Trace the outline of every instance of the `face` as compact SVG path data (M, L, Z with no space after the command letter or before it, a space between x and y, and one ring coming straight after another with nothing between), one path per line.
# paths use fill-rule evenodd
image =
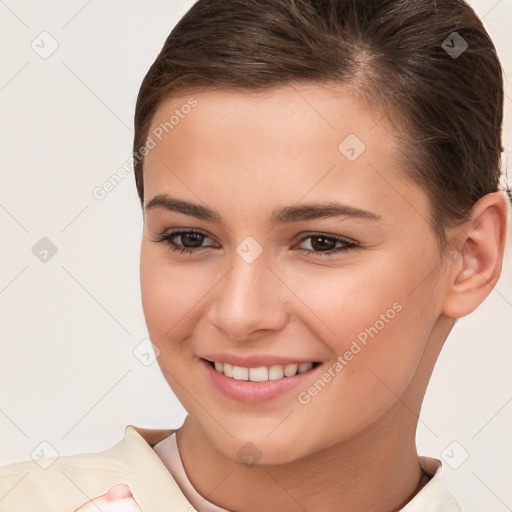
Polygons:
M390 411L412 380L441 309L442 287L435 236L427 221L430 203L423 190L403 176L398 160L400 148L386 122L358 104L345 88L303 83L262 92L209 91L167 99L158 109L149 132L153 142L144 164L145 216L140 265L143 307L150 337L160 352L158 359L163 374L193 420L218 451L235 460L252 443L261 463L284 463L318 451L356 435Z

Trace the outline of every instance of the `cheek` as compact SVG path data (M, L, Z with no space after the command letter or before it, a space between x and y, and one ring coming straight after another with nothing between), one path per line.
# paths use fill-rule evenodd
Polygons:
M350 349L352 340L357 340L363 344L369 339L396 331L397 320L402 317L404 308L409 309L410 300L407 296L409 276L401 274L396 263L394 267L380 257L381 261L364 266L349 265L336 267L315 266L310 264L300 269L299 267L282 269L283 281L293 283L294 291L306 308L301 318L318 339L323 340L335 354L341 354ZM298 310L302 309L299 301L297 301Z
M158 345L162 344L163 340L174 336L185 328L194 312L194 306L199 302L202 292L196 274L195 278L186 266L170 265L166 257L166 251L162 251L161 247L154 248L149 242L143 241L142 245L140 263L141 296L144 313L149 333L153 342Z
M393 392L400 394L406 387L413 375L423 352L436 311L425 311L425 304L432 304L433 299L429 282L423 279L430 269L428 259L400 261L396 258L383 258L378 263L362 272L347 268L318 268L314 272L310 269L302 275L295 274L296 291L312 312L302 316L302 322L307 323L309 330L331 350L332 360L330 375L325 375L330 387L344 404L354 404L354 398L364 409L364 404L381 402L385 408L388 398L393 400ZM326 407L329 400L325 393Z

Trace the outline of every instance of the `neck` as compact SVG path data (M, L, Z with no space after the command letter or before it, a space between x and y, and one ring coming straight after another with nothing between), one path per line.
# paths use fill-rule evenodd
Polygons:
M178 433L178 443L186 473L195 489L206 499L223 508L243 512L276 511L305 512L348 510L355 512L392 512L400 509L408 503L427 481L420 468L415 443L415 435L421 404L433 367L443 343L453 324L452 320L442 316L433 331L417 370L406 391L386 413L363 431L328 448L286 464L249 466L225 456L219 452L189 415Z
M219 454L196 424L188 416L179 433L179 446L185 469L195 489L208 500L225 509L249 512L264 510L271 512L284 510L307 512L339 510L387 512L398 509L411 499L420 483L422 475L414 442L414 426L409 413L407 433L402 429L399 435L394 435L380 422L352 438L293 462L279 465L255 465L250 467Z

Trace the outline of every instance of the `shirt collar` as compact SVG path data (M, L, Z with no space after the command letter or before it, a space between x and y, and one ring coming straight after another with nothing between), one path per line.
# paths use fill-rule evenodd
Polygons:
M149 429L127 424L125 431L124 446L128 462L131 467L131 477L130 488L134 498L142 510L150 510L154 512L190 512L191 506L181 491L163 463L151 447L173 433L176 429Z
M441 460L424 456L419 457L420 466L424 472L432 477L427 483L411 501L398 512L463 512L451 493L445 488L442 477L443 468Z
M125 449L132 471L133 478L131 484L131 490L135 500L144 509L149 509L155 512L169 512L171 503L173 512L189 512L191 505L181 491L164 464L152 447L176 431L178 429L150 429L128 424L125 429ZM427 474L431 475L431 479L420 491L400 512L462 512L454 497L444 486L442 478L443 467L440 460L420 455L420 465Z

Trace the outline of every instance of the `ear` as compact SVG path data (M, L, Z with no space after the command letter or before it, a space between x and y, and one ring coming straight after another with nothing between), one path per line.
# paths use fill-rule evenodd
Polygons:
M449 246L450 254L447 259L450 263L449 270L449 276L443 306L444 314L455 319L468 315L478 307L490 293L500 277L506 242L509 214L509 202L501 192L494 192L486 195L475 203L471 218L462 226L456 228L450 239Z

